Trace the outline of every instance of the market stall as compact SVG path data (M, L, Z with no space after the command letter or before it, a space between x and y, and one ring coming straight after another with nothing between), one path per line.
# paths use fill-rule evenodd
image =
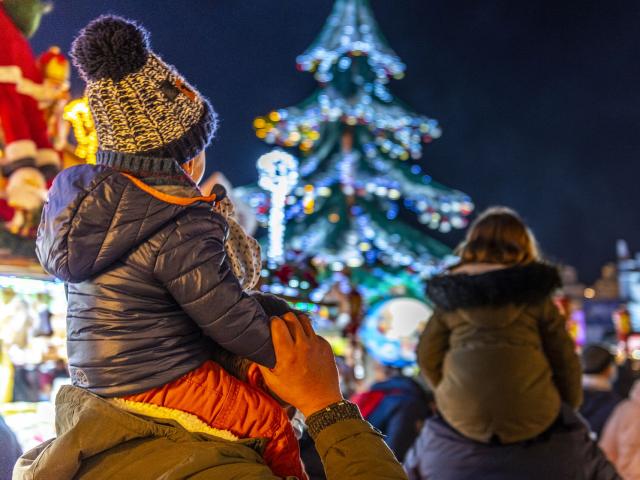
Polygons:
M0 413L8 424L16 433L23 448L29 448L55 435L53 408L53 400L56 390L62 384L67 383L65 324L66 304L64 286L46 275L35 261L23 258L0 258Z

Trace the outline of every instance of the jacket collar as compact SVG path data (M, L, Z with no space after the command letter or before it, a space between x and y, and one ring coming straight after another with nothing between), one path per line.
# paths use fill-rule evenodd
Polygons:
M539 302L551 294L562 285L558 270L555 266L542 263L532 263L532 264L493 270L478 274L454 273L449 273L435 277L428 282L427 294L437 307L450 311L462 308L470 308L488 306L504 306L510 304L522 304Z
M100 150L97 154L97 163L121 172L129 174L142 179L149 185L193 185L193 183L186 174L178 162L172 158L160 158L150 155L142 155Z

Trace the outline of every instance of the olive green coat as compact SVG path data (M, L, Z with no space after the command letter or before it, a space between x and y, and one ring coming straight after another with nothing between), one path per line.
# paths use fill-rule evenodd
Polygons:
M505 444L532 438L546 430L558 417L561 401L577 408L582 400L580 365L573 342L565 329L565 320L551 300L550 294L561 284L556 269L540 263L529 266L480 271L476 274L456 273L440 276L430 282L428 292L437 308L421 337L418 352L419 362L423 372L434 388L438 409L450 425L467 437L486 443L495 437Z
M71 386L62 388L56 402L56 423L57 437L24 454L14 468L13 480L43 480L88 479L93 480L134 479L138 480L155 479L171 480L186 479L236 479L271 480L276 478L264 462L260 454L267 440L261 439L231 441L203 434L189 432L171 420L153 419L131 414L84 390ZM392 480L406 479L406 475L378 433L362 420L344 420L325 428L316 439L316 447L325 466L329 480L347 479L362 480L382 478Z

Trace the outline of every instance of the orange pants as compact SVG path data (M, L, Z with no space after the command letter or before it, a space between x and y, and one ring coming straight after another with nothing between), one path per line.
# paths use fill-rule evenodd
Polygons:
M299 446L292 427L284 410L273 398L261 389L239 380L228 373L215 362L207 361L203 365L180 378L163 386L142 393L123 397L127 400L152 404L159 406L180 410L196 416L213 428L229 431L240 438L269 438L264 454L264 459L275 474L282 477L295 476L301 479L307 479L300 457Z

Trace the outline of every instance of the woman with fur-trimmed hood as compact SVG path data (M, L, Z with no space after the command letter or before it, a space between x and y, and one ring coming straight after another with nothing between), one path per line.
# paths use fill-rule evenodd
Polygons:
M428 294L436 309L422 336L419 347L419 361L423 372L434 388L438 409L445 420L456 430L472 440L483 442L513 443L533 438L548 429L559 416L562 402L576 409L581 404L580 366L573 342L565 329L565 320L552 301L552 293L562 285L556 268L541 262L535 239L516 212L504 207L487 209L473 224L459 249L460 263L428 283Z

